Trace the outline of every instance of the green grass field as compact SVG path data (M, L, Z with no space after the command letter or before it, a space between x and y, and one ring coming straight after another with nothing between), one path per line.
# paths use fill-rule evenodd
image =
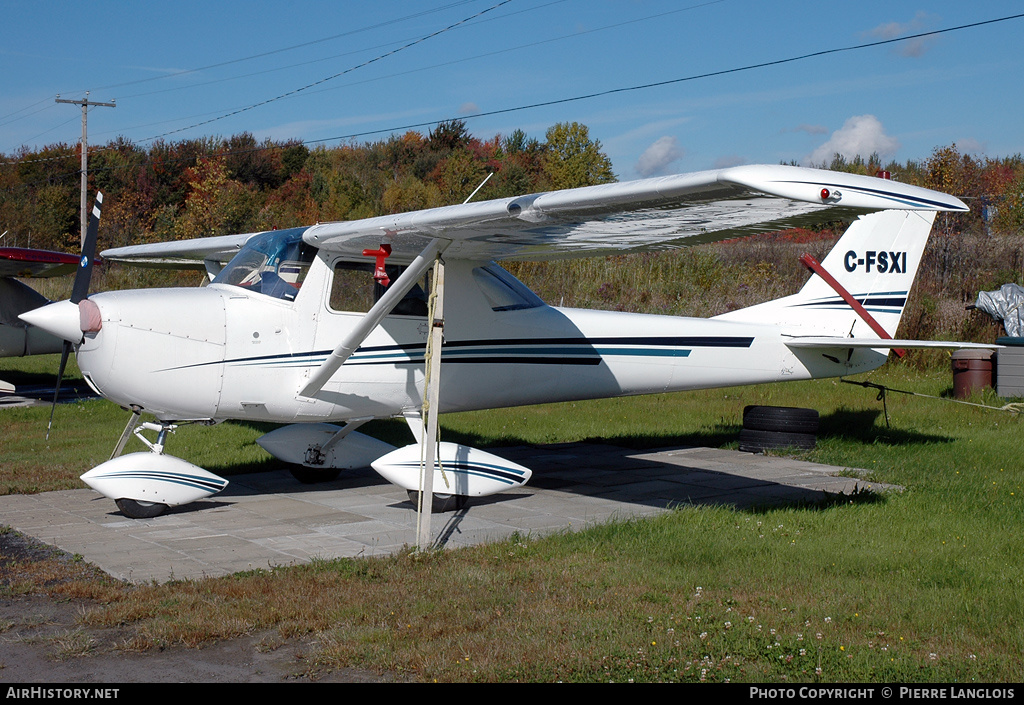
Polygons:
M744 404L816 407L822 415L818 446L806 459L871 470L870 479L904 486L900 494L854 497L821 505L744 511L716 508L682 509L657 519L616 523L580 533L540 539L524 536L488 546L379 559L320 561L304 566L164 585L129 586L91 578L56 583L29 578L5 590L90 598L82 628L119 625L133 631L123 648L196 647L243 634L260 634L269 649L287 639L311 636L317 645L308 662L309 671L356 665L428 681L509 681L1018 682L1024 679L1024 565L1024 472L1020 415L935 399L889 393L888 426L876 391L827 380L448 415L442 419L442 437L483 446L601 439L638 448L688 444L735 447ZM50 442L43 441L49 408L6 409L0 451L0 493L81 487L77 474L108 457L128 413L99 400L58 406ZM222 474L256 471L274 466L253 441L267 429L227 422L215 428L182 427L170 442L170 452ZM863 379L940 398L950 392L949 370L925 372L895 363ZM54 359L0 362L0 379L43 377ZM368 432L401 440L406 432L398 423L374 423ZM1004 404L990 392L971 401L996 406Z

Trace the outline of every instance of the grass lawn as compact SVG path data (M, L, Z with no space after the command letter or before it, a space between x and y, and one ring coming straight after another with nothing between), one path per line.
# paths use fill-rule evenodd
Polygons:
M890 392L887 399L889 426L876 391L827 380L448 415L442 419L442 437L484 447L597 439L637 447L695 444L735 448L745 404L814 407L822 414L818 447L801 458L871 470L870 479L904 486L902 493L821 505L744 511L716 508L681 509L656 519L616 523L575 534L540 539L523 535L497 544L430 554L333 561L167 585L130 586L88 577L52 586L29 580L4 589L90 598L82 626L129 625L135 634L125 648L147 649L178 644L197 647L241 634L263 634L268 645L299 636L314 636L319 648L309 658L310 670L358 665L431 681L626 681L1019 682L1024 680L1024 550L1022 420L1017 414ZM50 442L43 441L49 409L6 409L0 451L0 493L82 487L76 476L108 456L129 414L103 400L58 406ZM169 452L223 475L271 467L253 440L268 428L226 423L214 428L182 427L169 442ZM862 379L933 396L949 394L949 371L923 372L896 363ZM47 360L0 361L0 379L48 371ZM404 438L400 423L375 423L362 429L380 437ZM971 401L994 405L1006 403L990 394Z

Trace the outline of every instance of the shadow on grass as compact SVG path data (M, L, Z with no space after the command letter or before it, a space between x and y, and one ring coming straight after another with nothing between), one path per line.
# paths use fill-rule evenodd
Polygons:
M514 434L501 436L443 428L443 440L491 450L535 470L530 484L533 489L601 496L632 504L655 506L728 506L738 511L761 514L783 506L817 512L853 504L873 504L886 502L885 494L876 483L862 482L844 492L828 491L827 485L805 486L772 480L767 476L746 476L724 469L663 465L634 455L631 451L677 448L736 448L741 428L738 424L719 424L679 433L619 434L560 443L541 443ZM819 418L819 441L835 440L850 447L886 445L908 447L951 442L955 439L941 434L879 426L882 411L840 409ZM289 476L285 462L269 459L210 469L224 476L248 474L281 473L280 477L269 476L229 488L224 497L271 492L294 494L330 489L347 489L387 483L369 469L345 472L336 480L314 485L302 485ZM412 435L403 419L373 421L362 426L359 431L399 447L413 443ZM276 423L231 422L264 433L279 427ZM515 497L499 496L472 499L475 506L509 501ZM593 446L608 446L607 452ZM771 455L787 455L784 450ZM630 475L635 481L624 481Z
M857 410L839 409L832 413L819 418L818 439L834 438L838 440L853 441L865 444L876 445L880 444L897 446L918 445L955 442L951 436L887 427L878 423L883 414L882 410Z
M819 418L818 439L834 439L868 445L885 445L904 446L954 442L955 438L945 435L887 427L877 424L883 413L879 410L839 410ZM742 427L737 424L720 424L689 432L673 433L612 435L583 438L580 443L599 443L635 449L645 449L667 447L701 447L724 448L736 445ZM499 447L513 445L537 445L531 441L513 436L492 437L487 435L443 429L444 439L476 447Z
M834 412L820 417L818 439L869 445L911 446L955 442L954 438L946 435L886 427L877 423L882 416L881 410L859 410L839 409ZM638 450L676 447L736 448L741 428L738 424L720 424L689 432L613 435L583 438L572 443L600 444ZM560 446L566 443L540 443L514 435L497 436L444 428L442 419L441 435L443 440L479 448L496 449L513 446ZM369 422L359 428L360 432L399 447L414 443L413 438L405 421L400 419L383 419ZM277 471L286 466L280 461L268 458L260 461L225 465L208 469L222 475ZM283 424L248 421L231 421L230 423L267 433Z
M48 403L52 402L57 379L58 364L55 363L52 372L34 372L15 369L0 369L0 379L15 386L14 396L36 399ZM88 386L78 372L69 368L61 382L59 402L63 402L86 398L93 398L98 397Z
M791 509L820 511L842 506L883 504L886 500L885 494L871 489L858 487L855 491L847 494L823 492L821 498L813 499L798 500L785 505ZM763 504L746 507L738 507L737 510L756 515L762 515L779 508L777 504Z

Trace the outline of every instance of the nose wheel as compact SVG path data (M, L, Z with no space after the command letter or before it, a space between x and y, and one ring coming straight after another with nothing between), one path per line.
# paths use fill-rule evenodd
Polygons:
M126 498L116 499L115 503L119 510L128 517L134 519L153 518L159 516L165 512L168 508L166 504L145 502Z
M121 513L128 518L141 519L158 517L170 507L182 505L208 497L221 491L228 485L228 481L187 461L163 453L167 435L175 429L175 424L163 421L139 424L141 409L133 408L133 413L110 460L93 468L81 476L82 482L114 501ZM122 455L125 444L133 432L150 451ZM155 431L158 437L154 443L141 434L143 430Z

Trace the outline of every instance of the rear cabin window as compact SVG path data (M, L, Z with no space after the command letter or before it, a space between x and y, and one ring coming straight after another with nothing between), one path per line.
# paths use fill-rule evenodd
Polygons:
M386 287L375 281L373 277L374 265L369 263L337 261L333 268L333 276L329 302L329 309L340 312L367 312L386 291ZM414 285L392 311L390 315L398 315L426 317L428 312L428 292L430 288L430 272ZM392 285L407 268L401 266L388 266L386 270Z
M543 301L535 294L512 275L498 265L494 264L473 269L473 278L486 300L494 311L506 311L533 308L543 305Z
M339 312L367 312L388 289L373 279L374 264L365 262L336 261L333 267L333 276L329 302L330 309ZM493 264L472 269L472 276L480 295L494 311L508 311L532 308L544 305L543 301L512 275L498 265ZM391 315L427 317L428 313L428 298L431 285L431 269L412 288L392 311ZM405 270L404 266L387 266L386 270L392 285Z

